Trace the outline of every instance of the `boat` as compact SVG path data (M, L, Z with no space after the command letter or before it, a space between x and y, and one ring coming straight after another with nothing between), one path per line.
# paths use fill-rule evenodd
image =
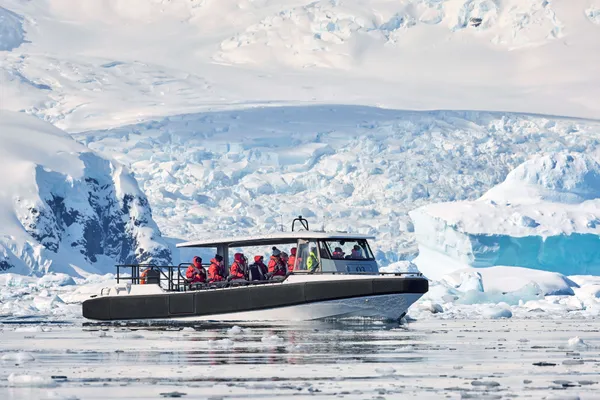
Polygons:
M369 244L372 236L339 232L329 233L309 230L308 222L300 216L293 221L291 231L251 237L215 239L180 243L177 248L215 249L223 258L224 265L228 267L230 250L284 246L296 247L297 255L294 269L284 276L260 281L236 280L203 284L190 284L183 274L188 264L173 266L141 265L117 265L117 285L103 289L100 293L83 302L83 316L88 319L105 321L159 319L169 319L189 321L288 321L317 320L361 317L391 320L398 320L404 317L409 307L428 291L428 280L419 272L380 273ZM310 271L307 261L313 252L313 265ZM301 228L296 230L296 222Z

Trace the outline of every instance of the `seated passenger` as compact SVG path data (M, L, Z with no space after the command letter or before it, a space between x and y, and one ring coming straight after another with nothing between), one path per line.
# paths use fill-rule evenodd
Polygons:
M364 258L362 254L362 250L361 250L360 246L356 245L355 244L351 252L351 258L354 259L360 259Z
M319 264L317 254L317 249L316 247L312 247L307 262L307 268L309 272L313 272L317 269Z
M259 280L263 280L267 279L266 275L268 272L268 268L263 261L264 257L257 254L254 258L254 263L248 267L248 280L253 281Z
M295 247L290 250L291 255L288 260L287 265L288 272L293 272L295 266L297 249Z
M287 272L287 268L289 257L287 253L285 252L281 252L280 257L283 264L286 268L286 272Z
M211 264L208 271L208 278L209 282L218 282L226 280L226 273L225 268L223 264L223 257L217 254L211 261Z
M342 249L343 248L337 247L336 247L332 255L333 258L338 259L343 259L345 254Z
M198 256L193 257L193 263L189 266L186 272L186 276L188 283L193 284L198 283L202 283L206 282L207 278L205 269L202 265L202 259Z
M281 258L281 254L280 250L273 246L273 252L268 265L268 269L270 277L277 276L286 276L286 267Z
M242 253L236 253L234 256L234 261L230 269L230 274L227 280L246 280L245 272L247 268L246 261L246 259Z

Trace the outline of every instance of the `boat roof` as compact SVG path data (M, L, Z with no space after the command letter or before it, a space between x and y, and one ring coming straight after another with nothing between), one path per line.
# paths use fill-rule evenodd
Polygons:
M225 245L229 247L242 247L296 243L298 239L315 240L342 240L375 239L375 237L366 235L337 232L331 233L325 232L303 231L297 231L295 232L282 232L258 236L217 239L197 241L193 241L177 244L176 247L180 248L203 247L215 247Z

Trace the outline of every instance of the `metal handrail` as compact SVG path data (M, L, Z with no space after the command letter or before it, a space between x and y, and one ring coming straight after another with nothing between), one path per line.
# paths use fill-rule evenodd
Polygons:
M240 286L259 285L274 283L280 283L288 277L295 274L300 275L309 274L332 275L386 276L400 276L407 275L423 277L423 274L419 272L365 272L323 271L305 271L301 270L289 272L286 277L282 280L249 281L245 280L237 280L218 282L191 284L188 280L182 273L181 268L187 268L188 263L182 263L176 266L171 265L163 266L159 266L155 264L122 264L116 265L117 271L117 284L122 280L131 281L131 284L140 284L140 270L148 268L155 270L159 272L158 281L160 286L162 282L167 281L167 291L185 291L194 289L199 290ZM131 276L127 277L121 276L121 269L131 269ZM205 269L209 264L204 264Z
M167 291L186 291L188 282L181 272L181 268L187 268L188 263L182 263L176 266L171 265L163 266L159 266L155 264L122 264L116 265L117 271L117 284L122 280L131 281L132 284L140 284L140 270L149 268L159 272L159 286L162 281L167 281ZM131 272L131 276L127 277L121 276L121 269L129 269ZM177 270L177 275L175 278L175 270Z

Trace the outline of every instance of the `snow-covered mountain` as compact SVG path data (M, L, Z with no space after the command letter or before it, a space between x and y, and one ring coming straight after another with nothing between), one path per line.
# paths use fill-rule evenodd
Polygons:
M49 272L60 272L75 275L112 272L115 263L151 262L170 263L170 252L153 220L149 204L134 178L122 165L102 158L74 140L67 134L47 123L27 114L0 111L0 222L0 271L39 275Z
M420 251L419 257L415 261L422 271L437 279L454 270L468 267L515 266L559 272L568 275L600 275L600 168L600 164L588 155L559 153L529 160L511 172L504 182L491 189L476 201L431 204L411 212Z
M64 129L88 147L131 168L147 195L160 228L169 236L183 239L271 231L301 213L318 227L374 233L378 236L378 258L385 263L416 256L417 248L408 211L428 203L475 199L503 180L509 171L532 156L560 151L597 154L599 123L593 120L537 115L533 113L595 118L600 114L599 0L399 0L231 0L91 0L80 2L65 0L0 0L2 24L0 39L1 109L25 111ZM411 109L480 110L476 111L403 111Z

